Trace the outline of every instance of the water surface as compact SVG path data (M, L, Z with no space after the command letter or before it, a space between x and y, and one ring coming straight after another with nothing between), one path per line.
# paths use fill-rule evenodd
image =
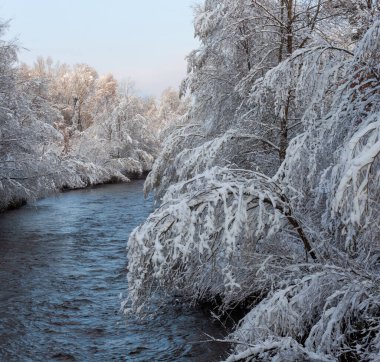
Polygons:
M109 185L95 188L64 193L0 215L0 361L210 361L217 360L221 352L215 344L195 343L206 339L203 332L220 336L220 328L212 323L204 313L178 305L166 307L152 319L143 321L120 313L120 295L126 296L126 271L127 265L125 248L129 233L146 218L153 208L152 199L144 200L142 193L143 181L135 181L128 184Z

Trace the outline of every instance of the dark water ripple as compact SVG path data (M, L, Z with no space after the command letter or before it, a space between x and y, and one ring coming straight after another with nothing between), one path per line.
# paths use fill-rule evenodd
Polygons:
M214 344L194 343L205 339L203 332L220 336L220 330L203 313L178 306L167 306L153 319L142 321L120 314L120 295L126 295L126 241L133 228L142 222L152 210L152 200L144 200L142 194L142 181L137 181L129 184L113 185L66 193L39 201L32 205L0 215L0 361L213 361L219 358L223 350Z

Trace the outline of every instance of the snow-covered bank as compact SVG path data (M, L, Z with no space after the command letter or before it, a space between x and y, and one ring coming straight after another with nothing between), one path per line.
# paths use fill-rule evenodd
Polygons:
M111 182L125 182L130 178L145 174L151 169L160 147L162 130L187 111L187 101L179 99L178 92L171 89L164 90L160 99L138 96L130 84L119 84L111 74L99 76L95 69L86 64L78 64L71 66L59 63L54 64L52 59L38 58L33 66L17 63L18 49L16 43L1 40L8 23L0 22L0 211L21 205L30 200L34 200L63 189L76 189Z
M104 169L90 163L80 162L77 160L69 160L60 165L61 169L50 173L46 175L39 175L34 177L20 178L5 178L1 180L0 201L0 211L12 209L20 207L27 203L35 200L58 192L85 188L97 185L103 184L125 182L129 182L130 179L118 171Z
M63 172L65 176L55 178L51 175L43 181L50 186L39 190L34 190L32 185L21 184L20 180L2 180L2 189L0 193L1 205L0 212L8 210L16 209L25 205L28 203L55 193L63 192L94 187L95 186L119 183L127 183L131 181L145 179L151 170L145 170L140 173L135 170L127 171L123 170L124 174L119 171L103 169L89 163L82 163L75 161L75 168L70 175L67 169ZM7 181L9 184L7 188Z

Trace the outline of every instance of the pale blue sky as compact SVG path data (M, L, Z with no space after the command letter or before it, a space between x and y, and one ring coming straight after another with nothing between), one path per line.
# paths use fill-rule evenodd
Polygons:
M31 65L39 55L52 57L54 61L71 64L86 63L92 66L101 74L111 72L120 80L130 78L135 81L136 87L140 93L158 95L165 88L169 86L177 88L186 71L185 56L193 49L197 47L192 22L193 11L191 7L197 0L0 0L0 14L2 20L11 19L11 24L7 37L17 37L20 45L28 49L20 52L19 59Z

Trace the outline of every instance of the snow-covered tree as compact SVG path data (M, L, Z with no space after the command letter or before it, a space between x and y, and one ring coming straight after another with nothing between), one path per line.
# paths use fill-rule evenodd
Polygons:
M0 114L1 118L0 131L0 210L8 208L62 189L79 188L94 184L117 181L128 181L126 175L139 176L150 170L158 148L157 120L161 119L155 100L138 97L134 92L123 92L115 78L111 74L99 76L91 66L84 64L70 65L53 63L52 59L39 57L32 67L25 64L17 65L17 47L14 43L1 41L0 46L1 61L0 68ZM7 23L0 23L0 37L7 27ZM173 117L177 110L170 108ZM179 102L179 109L183 102Z
M15 66L17 59L17 47L14 43L1 40L0 45L1 62L0 67L0 170L0 209L20 205L33 195L39 194L42 188L50 190L51 169L39 158L45 154L48 139L56 140L59 136L53 127L38 119L38 115L47 113L54 114L50 107L45 103L41 96L43 92L43 85L28 80L20 76ZM2 36L7 27L7 23L1 22L0 27L0 35ZM30 97L35 91L36 97Z
M148 117L149 106L148 109L143 99L132 94L129 94L119 99L110 113L104 113L96 118L93 124L82 133L73 139L71 154L77 157L82 157L101 166L117 170L126 175L141 175L151 169L153 161L158 149L158 139L151 124L153 123ZM94 153L94 148L98 151Z
M207 1L196 9L195 27L203 45L189 56L190 72L185 84L192 92L192 104L189 112L169 135L146 183L146 191L155 190L162 201L161 206L130 237L128 247L129 271L128 280L132 307L139 311L148 306L151 293L156 290L176 297L180 294L193 303L203 300L222 300L221 311L239 304L248 305L249 312L226 341L236 346L227 361L308 360L376 360L380 352L379 289L379 178L380 30L378 2L306 1L225 1ZM363 19L364 31L357 28L359 18Z

